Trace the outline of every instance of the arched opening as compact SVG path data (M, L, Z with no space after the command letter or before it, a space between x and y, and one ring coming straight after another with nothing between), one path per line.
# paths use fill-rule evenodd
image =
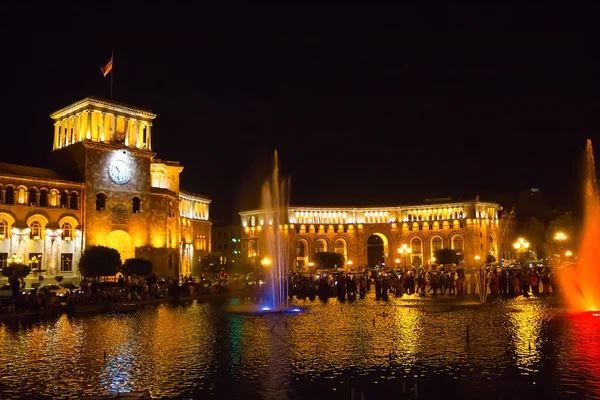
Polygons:
M105 211L106 209L106 195L103 193L97 193L96 198L96 211Z
M63 225L61 227L62 232L61 235L62 240L66 240L68 241L72 239L73 233L73 229L71 224L69 223L63 223Z
M347 244L346 240L342 238L339 238L335 240L334 245L334 252L338 253L343 255L345 260L347 261Z
M132 200L132 213L137 214L139 214L141 211L141 198L137 196L134 196Z
M493 256L496 260L498 259L498 255L497 251L498 251L497 247L497 243L495 235L493 233L489 235L489 254Z
M433 258L435 255L435 251L443 249L443 241L441 237L439 236L433 236L435 237L431 238L430 245L430 258Z
M60 196L60 207L63 208L67 208L68 206L68 193L64 192L62 192Z
M327 252L328 250L327 242L323 239L318 239L316 242L315 249L315 253L323 252Z
M423 263L423 248L422 241L419 237L415 237L410 241L411 253L411 265L414 267L420 267Z
M32 189L29 190L28 197L28 205L32 206L36 206L37 204L37 190L32 188Z
M78 194L76 193L71 193L69 201L69 208L77 210L79 208L78 205Z
M5 195L5 204L14 205L15 203L15 191L14 187L10 186L6 188Z
M299 239L296 244L296 261L297 271L301 271L307 267L309 262L309 248L308 241L304 239Z
M8 230L9 226L8 222L4 219L0 219L0 239L4 239L4 238L8 237Z
M39 239L41 238L42 226L40 222L38 221L32 221L29 227L30 229L30 238L33 239Z
M388 242L386 237L380 234L374 234L369 236L367 240L367 262L370 267L375 267L377 266L382 267L386 265L387 248Z
M107 235L105 239L107 247L115 249L120 253L122 262L130 258L135 258L135 248L131 236L127 232L120 230L116 230L111 232Z
M40 199L39 203L40 207L48 207L48 192L46 189L42 189L40 192Z
M452 237L451 242L451 246L460 261L464 260L464 240L462 236L460 235L456 235Z
M258 253L257 251L256 240L251 240L249 241L248 242L248 257L257 257Z

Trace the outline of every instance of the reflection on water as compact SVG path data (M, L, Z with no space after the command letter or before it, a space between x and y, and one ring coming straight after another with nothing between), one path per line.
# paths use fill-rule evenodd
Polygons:
M368 298L351 303L298 301L294 303L307 311L301 314L248 315L224 312L220 306L194 303L182 306L161 305L130 314L115 314L70 318L65 315L51 320L14 326L0 324L0 398L27 398L35 394L66 398L142 390L149 390L155 397L170 398L212 397L217 398L350 398L351 388L372 398L401 393L402 387L409 391L418 383L420 397L439 396L467 398L526 397L556 398L560 392L582 397L600 396L600 317L569 315L546 299L519 299L492 306L459 306L428 300L413 303L392 299L387 303Z

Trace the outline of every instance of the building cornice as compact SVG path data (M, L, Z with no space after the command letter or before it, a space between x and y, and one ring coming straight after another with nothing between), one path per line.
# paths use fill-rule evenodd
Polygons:
M121 115L150 120L156 118L157 114L151 112L146 110L131 106L97 98L87 97L63 108L50 114L50 117L55 120L58 120L72 115L87 109L91 109L100 111L111 112Z
M196 201L208 204L211 203L212 199L211 201L207 196L196 194L189 192L181 190L179 192L179 197L188 200L192 201Z
M155 157L157 153L156 152L119 145L111 144L112 143L97 142L87 139L81 142L84 147L102 150L123 150L129 152L134 155L144 157L151 158L151 159Z
M19 181L35 182L45 184L49 183L53 183L75 188L82 188L85 184L82 182L70 181L66 180L54 179L46 179L30 177L19 175L4 174L0 174L0 180L5 178L9 179L13 179Z

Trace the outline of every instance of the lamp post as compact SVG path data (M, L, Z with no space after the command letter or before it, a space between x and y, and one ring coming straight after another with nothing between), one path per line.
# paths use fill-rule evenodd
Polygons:
M431 257L430 262L430 264L433 264L431 265L435 264L436 259L435 257Z
M558 242L559 244L559 253L560 255L563 251L563 243L567 240L567 236L562 232L557 232L554 237L554 240Z
M347 263L349 269L351 269L353 264L354 263L350 260L348 260Z
M412 249L406 244L402 244L402 246L397 250L400 255L404 257L405 263L405 268L408 268L407 261L407 257L412 253Z
M516 249L518 253L523 253L527 252L530 246L530 243L523 238L519 238L513 245L515 249Z

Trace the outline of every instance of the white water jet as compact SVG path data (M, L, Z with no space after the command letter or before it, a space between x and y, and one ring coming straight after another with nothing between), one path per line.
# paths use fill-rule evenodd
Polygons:
M278 154L275 150L272 176L264 182L261 195L261 209L265 219L264 237L267 249L267 256L263 260L263 268L269 269L266 273L269 278L265 299L266 303L262 310L277 310L287 307L289 290L288 285L289 261L289 254L287 234L281 227L287 223L287 212L289 201L288 195L289 191L289 180L280 178L279 173Z

